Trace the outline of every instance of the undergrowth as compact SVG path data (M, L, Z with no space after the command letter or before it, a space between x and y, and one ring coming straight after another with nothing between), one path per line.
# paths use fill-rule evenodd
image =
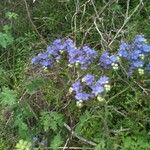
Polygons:
M85 44L96 50L100 56L106 49L111 53L117 53L121 41L132 42L135 36L143 33L149 44L150 26L150 4L149 0L109 0L111 1L101 0L97 1L91 0L43 0L45 1L38 0L32 1L26 0L18 1L20 0L12 1L7 0L0 3L1 14L0 41L0 106L1 110L0 115L0 149L3 150L19 149L17 150L40 149L79 149L86 150L90 149L99 150L150 150L150 121L149 117L150 113L150 85L149 80L150 74L145 72L144 75L140 75L136 71L132 78L126 78L125 70L115 71L108 71L103 69L96 65L98 61L94 62L93 67L89 67L86 71L77 72L76 68L68 69L67 63L67 59L65 58L53 68L49 70L32 65L31 62L32 57L45 50L47 46L56 38L60 38L64 40L69 38L73 39L77 47L81 48ZM89 73L94 74L97 79L105 73L111 78L111 89L105 97L106 101L102 99L100 101L96 100L84 102L82 108L78 108L82 105L77 104L73 94L69 94L69 89L76 78Z

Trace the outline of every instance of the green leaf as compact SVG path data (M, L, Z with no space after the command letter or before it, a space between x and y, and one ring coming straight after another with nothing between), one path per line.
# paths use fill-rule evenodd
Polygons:
M3 30L6 32L4 33L8 33L11 29L12 28L8 25L4 25L3 28Z
M36 93L38 89L39 90L43 85L44 87L44 82L45 84L44 79L40 78L38 78L34 80L29 82L29 83L26 84L26 88L28 93L31 94L31 95Z
M17 19L18 15L16 13L12 12L8 12L7 11L6 16L9 20L16 19Z
M47 129L53 129L51 130L56 131L58 128L63 126L63 115L56 112L42 112L41 115L41 122L43 126L45 131L49 130Z
M19 115L15 117L15 119L14 126L17 127L18 131L18 134L21 138L28 139L30 138L30 135L28 125L27 125L22 117L22 115Z
M13 43L14 39L11 34L7 33L8 34L0 32L0 47L1 45L4 49L5 48L9 45Z
M95 150L104 150L105 148L105 142L102 138L101 141L94 149Z
M63 141L61 136L59 135L61 134L57 134L54 138L51 143L51 146L53 150L57 150L59 146L60 147L63 143Z
M27 141L21 140L16 144L16 147L14 147L18 150L31 150L32 143Z
M2 92L0 94L0 102L2 105L6 105L11 106L17 104L17 95L16 91L12 90L11 90L8 88L4 88Z

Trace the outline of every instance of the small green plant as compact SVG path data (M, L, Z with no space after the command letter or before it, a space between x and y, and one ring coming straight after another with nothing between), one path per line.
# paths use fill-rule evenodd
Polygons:
M16 144L16 148L15 146L16 150L31 150L31 148L32 144L30 142L22 140L21 140Z
M64 118L62 114L55 112L43 112L41 113L41 117L40 121L41 119L41 123L43 126L45 131L48 131L50 129L54 131L55 132L60 128L62 127L64 122L63 123Z
M8 20L14 20L12 19L16 20L18 16L19 15L13 12L7 12L6 14L6 18L10 19Z
M8 88L3 88L3 90L0 94L0 104L4 106L12 106L16 104L17 104L17 92L13 90L11 90Z
M54 150L58 150L59 148L58 147L62 145L64 142L60 134L56 134L58 135L54 136L53 140L51 141L51 145L50 143L52 149Z
M3 48L5 48L10 45L13 44L14 40L14 36L13 38L11 31L12 27L12 21L18 18L17 17L18 15L16 13L12 12L7 12L6 14L6 18L8 18L8 19L11 23L7 25L4 25L3 28L3 32L0 32L0 46Z
M10 31L11 27L7 25L6 24L3 28L3 32L0 32L0 46L3 48L5 48L10 45L14 42L14 39Z

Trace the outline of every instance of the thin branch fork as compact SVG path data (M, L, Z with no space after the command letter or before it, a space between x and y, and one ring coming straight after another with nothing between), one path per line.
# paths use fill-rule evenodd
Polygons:
M133 11L130 16L127 16L128 15L128 11L129 7L128 9L129 5L128 7L129 3L128 5L129 1L128 0L127 7L126 16L124 22L123 24L116 34L112 40L109 44L108 46L110 47L115 40L118 36L119 34L125 26L129 21L131 18L137 11L140 6L143 5L143 1L141 0L140 1L138 5L137 5Z
M94 143L96 142L90 141L82 137L77 135L69 126L69 124L68 126L65 122L64 124L64 126L70 133L71 131L72 136L73 136L77 138L81 141L92 146L96 146L98 144Z

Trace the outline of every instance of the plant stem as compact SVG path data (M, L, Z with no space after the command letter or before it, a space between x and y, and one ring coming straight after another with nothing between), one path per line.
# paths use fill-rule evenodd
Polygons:
M110 139L109 133L108 120L108 112L109 114L108 110L108 106L107 102L105 102L104 107L104 129L105 133L104 133L106 148L106 150L111 150L109 142L109 137Z

